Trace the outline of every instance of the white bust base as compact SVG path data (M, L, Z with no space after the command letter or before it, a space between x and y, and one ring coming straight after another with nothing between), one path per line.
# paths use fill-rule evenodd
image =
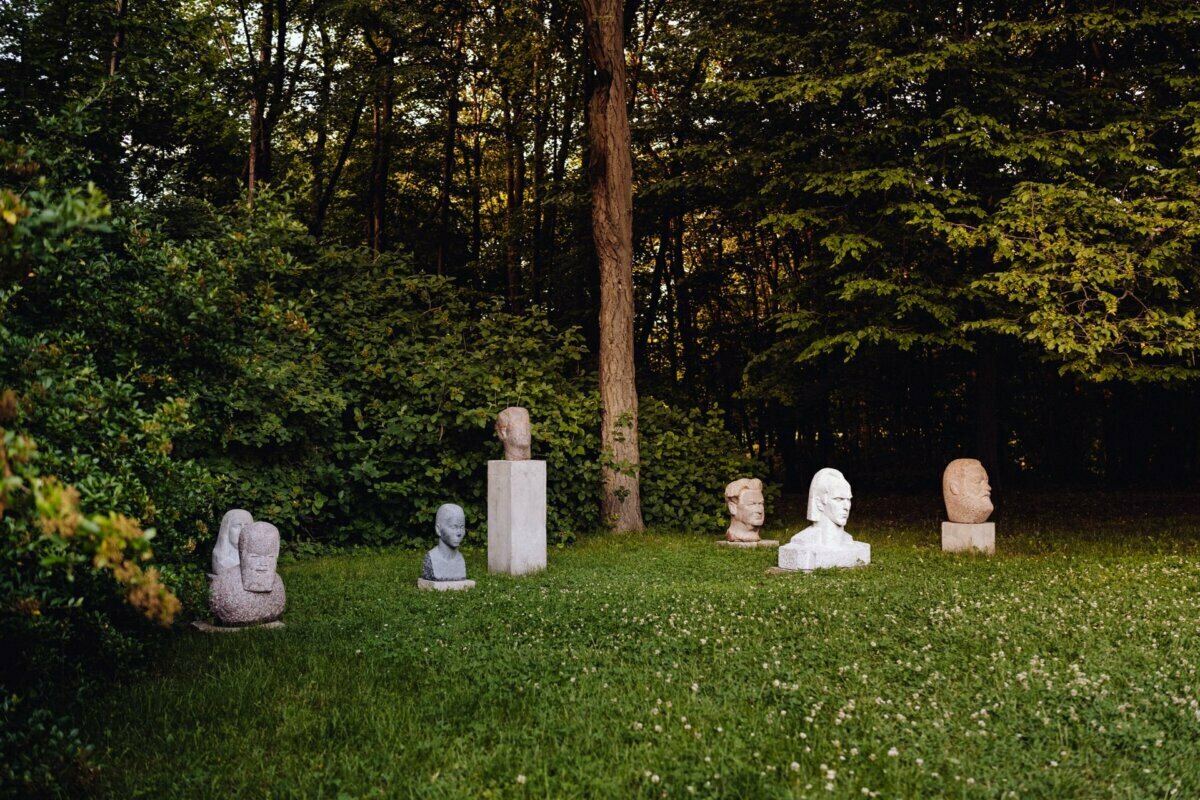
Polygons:
M852 541L840 546L819 546L796 543L789 543L780 547L778 551L778 565L780 569L792 571L811 571L815 569L838 568L845 568L870 565L870 545L863 542Z
M722 539L716 542L717 546L728 548L744 549L763 548L779 548L779 541L762 539L754 541L730 541Z
M488 568L490 573L522 575L544 570L547 565L546 499L546 462L538 460L511 461L505 460L489 460L488 465Z
M944 521L942 525L941 542L943 552L968 552L975 551L990 555L995 554L995 522L973 523L959 523Z
M448 591L472 589L475 585L475 581L469 579L464 580L437 581L422 579L417 579L417 587L426 590Z

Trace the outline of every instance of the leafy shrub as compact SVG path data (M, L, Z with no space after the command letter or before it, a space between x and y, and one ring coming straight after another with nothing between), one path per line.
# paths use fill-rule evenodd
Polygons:
M728 526L728 515L724 499L725 486L738 477L764 477L765 468L761 463L747 459L735 437L725 428L719 409L681 411L653 398L642 398L639 404L639 448L642 461L641 484L643 518L648 525L659 525L702 533L719 533Z
M112 512L87 514L81 511L79 491L58 479L40 474L31 437L0 429L0 648L6 655L0 663L0 719L4 732L1 738L0 784L18 795L51 785L87 766L87 749L61 712L73 694L93 680L130 664L140 651L137 639L128 635L148 622L168 626L181 608L178 599L162 582L156 569L148 567L154 530L142 530L131 518ZM3 408L10 413L15 405L9 391Z

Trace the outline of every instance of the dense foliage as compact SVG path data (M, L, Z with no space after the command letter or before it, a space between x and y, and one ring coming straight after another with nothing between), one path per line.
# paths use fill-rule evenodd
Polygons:
M641 391L682 407L721 406L727 423L795 487L830 459L846 467L886 462L903 441L930 453L921 470L972 449L1002 478L1123 483L1140 474L1194 484L1197 467L1162 474L1200 430L1177 415L1141 443L1124 439L1138 407L1161 413L1196 402L1197 186L1200 16L1187 0L1165 0L1128 7L1096 2L924 3L900 8L882 1L634 0L624 4L634 165L636 340ZM248 198L287 208L319 241L408 255L414 271L455 277L458 287L502 300L509 313L538 305L557 329L579 326L591 357L596 345L597 275L587 216L587 101L593 88L576 2L467 3L462 0L155 3L103 0L39 0L0 8L0 138L27 148L63 189L93 182L117 202L170 200L176 232L203 239L210 216L175 213L206 202L221 208ZM1072 458L1041 434L1051 416L1062 419ZM861 426L861 407L902 407L884 423ZM878 481L897 487L913 472L900 465ZM1074 398L1065 419L1057 398Z
M19 797L65 780L84 780L90 767L89 750L74 724L56 711L118 669L131 667L142 650L141 637L132 635L149 622L168 626L180 610L180 601L163 583L158 569L148 566L153 529L142 530L134 519L114 512L88 513L81 511L79 490L39 470L35 441L29 436L0 428L0 648L4 653L0 673L0 791ZM0 404L0 420L11 421L16 404L10 390Z

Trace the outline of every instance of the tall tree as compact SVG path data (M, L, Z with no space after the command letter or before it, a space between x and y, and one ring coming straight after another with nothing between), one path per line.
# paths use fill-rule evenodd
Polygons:
M626 11L618 0L582 0L586 44L593 71L589 101L590 172L593 238L600 272L599 377L601 408L601 443L606 456L601 512L617 531L637 531L643 529L638 471L639 460L633 326L634 314L632 275L633 238L632 225L632 158L628 115L623 23Z

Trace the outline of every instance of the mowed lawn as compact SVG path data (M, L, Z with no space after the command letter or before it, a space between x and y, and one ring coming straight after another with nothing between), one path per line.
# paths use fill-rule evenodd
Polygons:
M1200 791L1200 505L1195 496L1109 498L1080 496L1014 498L997 512L999 556L991 558L940 553L937 502L858 499L847 530L873 546L873 565L862 570L768 577L774 552L720 550L711 534L671 532L590 537L551 554L548 572L519 579L488 576L478 524L469 525L468 570L479 585L465 594L417 591L420 552L346 554L283 566L289 601L285 628L216 636L186 631L168 646L148 677L114 688L111 699L92 708L87 727L105 765L93 793L113 797L1004 797L1198 797ZM800 526L775 524L765 534L783 538Z

